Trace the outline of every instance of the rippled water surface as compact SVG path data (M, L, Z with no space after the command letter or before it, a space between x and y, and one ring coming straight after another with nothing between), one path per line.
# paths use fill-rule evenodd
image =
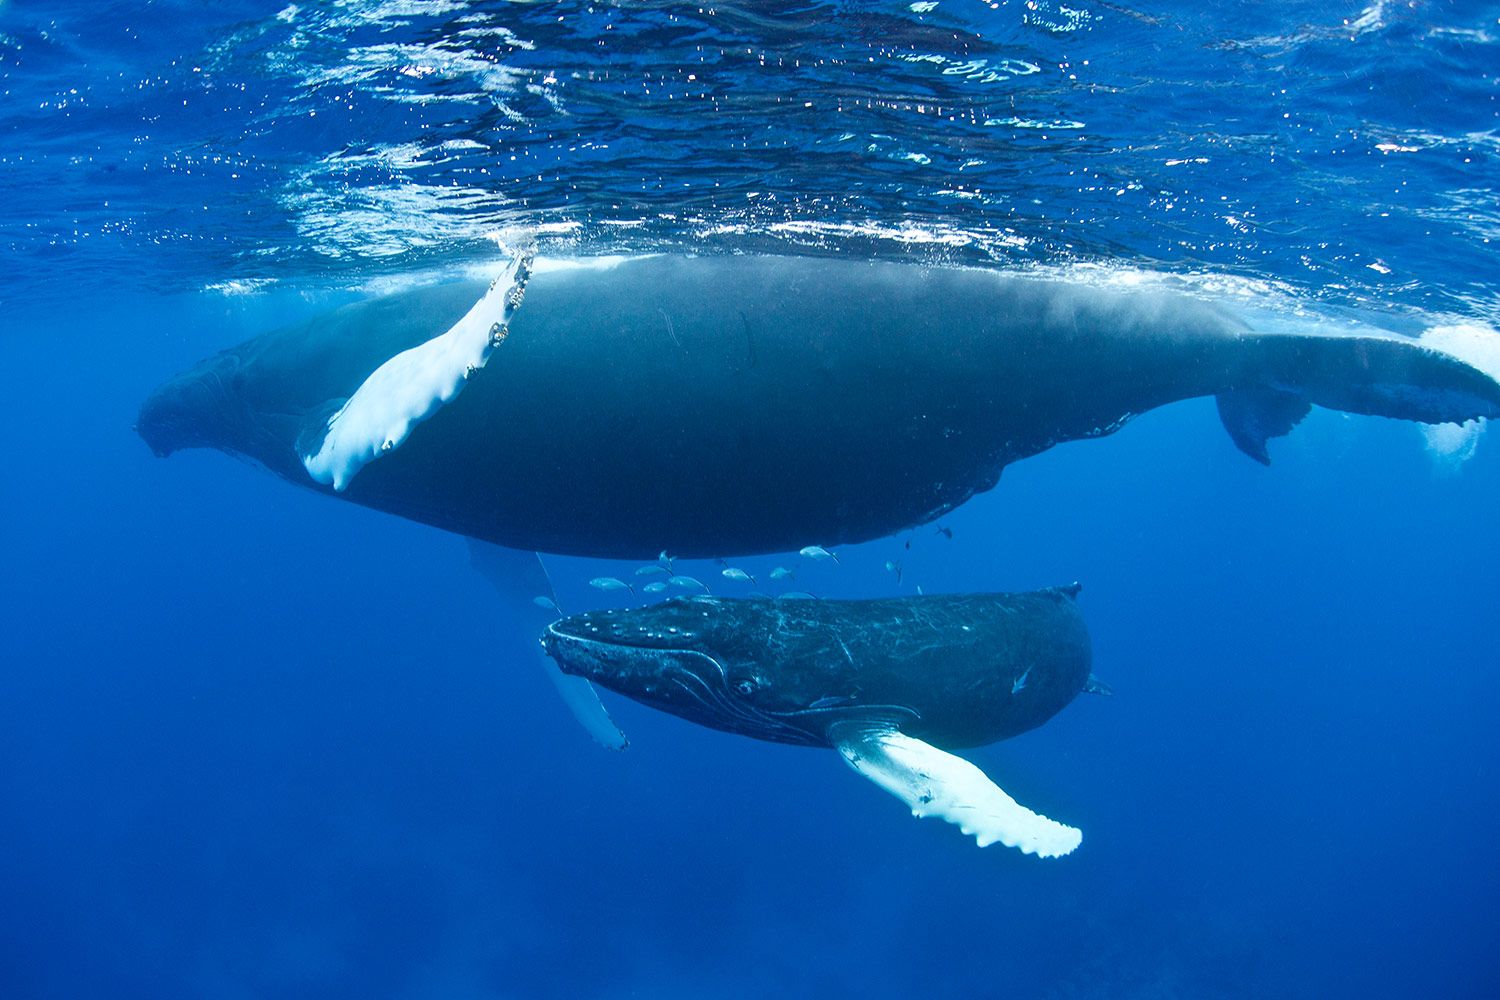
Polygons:
M1180 271L1211 270L1269 280L1332 302L1414 306L1492 315L1500 218L1495 207L1500 9L1493 4L1254 5L1001 3L525 4L372 0L287 5L240 3L12 4L0 14L0 78L4 89L0 232L23 288L88 277L188 289L231 282L354 283L376 276L493 258L496 236L541 233L552 251L770 248L1019 263L1105 260Z

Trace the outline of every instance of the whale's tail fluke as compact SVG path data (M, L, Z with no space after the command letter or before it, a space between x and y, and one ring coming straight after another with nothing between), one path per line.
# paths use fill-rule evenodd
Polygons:
M1237 448L1263 464L1269 464L1268 439L1287 434L1305 417L1313 404L1345 412L1396 418L1431 424L1461 423L1480 418L1500 418L1500 383L1496 376L1452 354L1415 341L1388 336L1348 336L1269 334L1247 336L1248 350L1242 378L1216 396L1220 417Z

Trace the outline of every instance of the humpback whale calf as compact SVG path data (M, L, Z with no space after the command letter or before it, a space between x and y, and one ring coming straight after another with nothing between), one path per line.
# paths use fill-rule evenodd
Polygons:
M642 608L581 613L550 624L541 643L562 670L701 725L770 741L836 748L850 766L906 803L916 816L935 816L954 823L984 846L997 841L1043 857L1066 855L1079 845L1082 833L1019 805L971 763L946 751L1003 740L1042 725L1091 685L1089 637L1075 602L1078 586L1018 594L940 595L857 601L682 597Z
M1109 434L1135 415L1177 400L1212 395L1234 444L1259 461L1268 461L1267 439L1289 431L1313 406L1434 423L1500 416L1500 383L1455 357L1400 337L1261 333L1206 303L1160 293L1114 291L975 268L770 256L662 256L547 270L519 261L493 285L453 283L360 303L224 351L161 386L143 403L136 429L158 455L203 446L247 457L296 484L509 548L601 557L727 556L865 541L930 521L996 484L1005 465L1067 441Z

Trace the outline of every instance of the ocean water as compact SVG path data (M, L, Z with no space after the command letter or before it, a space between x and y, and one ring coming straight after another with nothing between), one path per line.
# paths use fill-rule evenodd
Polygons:
M305 492L207 451L155 460L131 430L139 402L161 380L213 351L343 302L461 272L495 273L509 248L531 239L543 255L756 251L1043 269L1106 285L1158 283L1284 324L1500 332L1500 4L1067 2L501 4L435 0L112 4L0 2L0 385L0 998L130 998L1387 997L1500 995L1496 699L1500 454L1482 431L1447 449L1409 424L1317 410L1258 467L1232 448L1206 399L1153 410L1104 440L1070 443L1008 468L999 487L931 525L801 571L820 594L892 594L891 559L929 590L1014 590L1078 580L1108 698L1082 698L1040 730L970 755L1018 799L1085 830L1080 851L1053 862L975 845L946 824L915 820L826 751L754 743L611 700L632 747L615 755L593 746L557 702L513 616L470 569L460 538ZM608 603L586 581L630 566L560 558L550 564L567 608ZM758 575L786 557L740 562Z

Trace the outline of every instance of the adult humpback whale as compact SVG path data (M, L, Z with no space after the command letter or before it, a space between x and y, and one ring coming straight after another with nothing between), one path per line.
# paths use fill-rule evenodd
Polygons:
M850 766L905 802L917 816L943 817L974 836L981 847L997 841L1043 857L1067 854L1081 842L1081 832L1030 811L999 790L976 766L945 751L1007 739L1045 723L1089 685L1091 651L1074 586L1021 594L937 595L865 601L681 598L643 608L582 613L551 624L542 645L562 670L696 723L765 740L837 748Z
M1004 466L1064 441L1109 434L1134 415L1175 400L1212 395L1237 446L1266 462L1266 439L1289 431L1312 405L1434 423L1500 416L1500 383L1464 362L1407 339L1258 333L1205 303L1154 293L1120 293L980 269L766 256L706 257L658 256L536 273L527 287L524 263L498 285L449 284L350 306L300 327L267 334L213 357L160 387L142 406L137 430L158 455L204 446L249 457L294 483L503 546L548 552L627 558L742 554L872 539L933 519L996 483Z

